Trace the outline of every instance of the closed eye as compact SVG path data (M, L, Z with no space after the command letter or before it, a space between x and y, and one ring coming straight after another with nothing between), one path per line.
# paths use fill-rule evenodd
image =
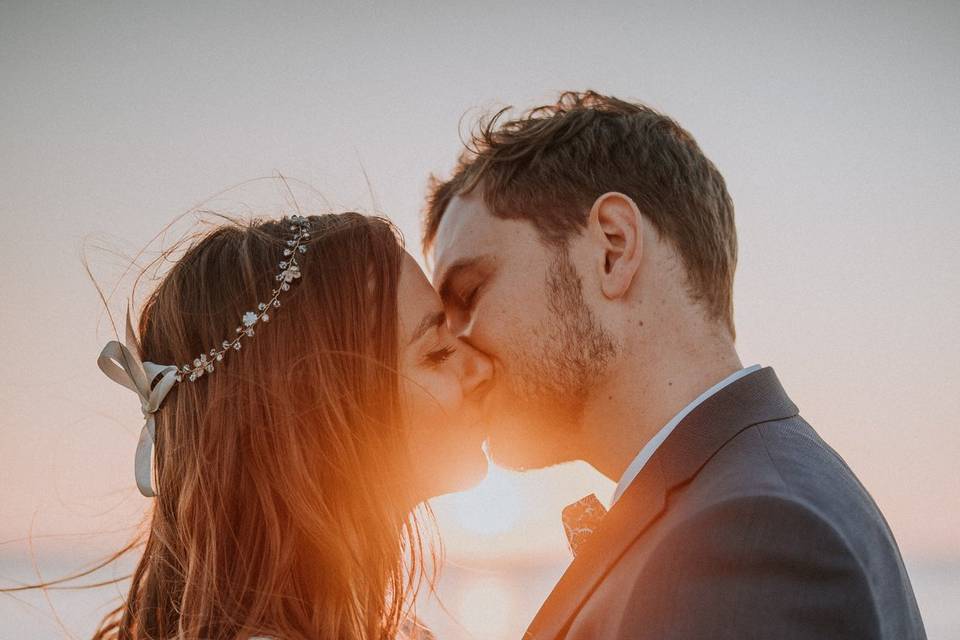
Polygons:
M493 259L489 256L479 256L460 260L450 266L442 276L438 290L441 298L447 307L463 311L468 311L476 304L478 295L483 287L494 278L497 270Z
M476 286L465 296L458 296L461 303L460 306L463 310L471 310L475 304L482 286Z

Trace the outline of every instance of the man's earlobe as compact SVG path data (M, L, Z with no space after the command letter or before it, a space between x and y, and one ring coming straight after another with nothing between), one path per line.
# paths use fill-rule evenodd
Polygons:
M632 199L622 193L608 192L597 198L591 210L588 224L595 230L595 237L598 241L598 265L602 289L605 296L610 299L622 298L626 295L640 267L643 250L643 229L640 210Z

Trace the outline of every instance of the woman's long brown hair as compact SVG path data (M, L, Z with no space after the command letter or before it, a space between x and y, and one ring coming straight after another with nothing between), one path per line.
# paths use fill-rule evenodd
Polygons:
M308 251L300 260L302 278L281 297L282 305L240 351L228 353L213 374L175 386L156 415L156 475L158 488L142 552L125 603L104 618L94 640L222 639L262 635L288 640L375 640L396 638L423 571L424 546L416 518L398 394L397 288L404 250L396 230L383 219L350 213L313 217ZM182 364L231 337L241 315L269 297L281 252L290 233L288 220L221 225L194 243L149 296L138 322L143 360Z

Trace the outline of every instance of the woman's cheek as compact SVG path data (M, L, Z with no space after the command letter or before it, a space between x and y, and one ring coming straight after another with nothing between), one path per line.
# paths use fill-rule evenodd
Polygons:
M446 419L455 419L461 407L462 401L462 389L458 379L453 373L446 371L438 371L435 378L433 394L440 408L449 417Z
M416 428L438 428L455 419L462 402L462 392L458 381L455 376L445 372L438 371L421 374L406 384L406 390L409 400L410 418Z

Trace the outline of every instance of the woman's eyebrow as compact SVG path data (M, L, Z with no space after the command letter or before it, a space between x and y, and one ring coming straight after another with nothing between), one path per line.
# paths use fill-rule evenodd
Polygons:
M408 344L412 344L421 338L430 330L443 325L446 321L446 316L443 310L436 312L430 312L425 315L414 331Z

